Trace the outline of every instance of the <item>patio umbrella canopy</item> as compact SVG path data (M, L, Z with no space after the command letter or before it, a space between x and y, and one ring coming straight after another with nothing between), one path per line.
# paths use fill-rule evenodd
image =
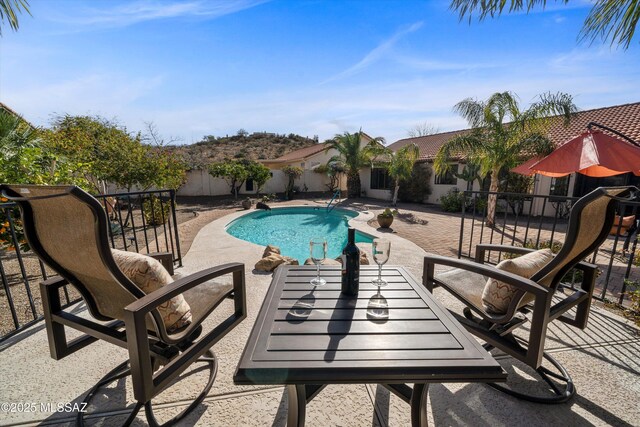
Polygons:
M576 172L592 177L606 177L631 172L640 177L640 148L597 130L589 130L568 141L544 158L536 162L529 161L511 170L526 175L536 173L552 177L561 177Z

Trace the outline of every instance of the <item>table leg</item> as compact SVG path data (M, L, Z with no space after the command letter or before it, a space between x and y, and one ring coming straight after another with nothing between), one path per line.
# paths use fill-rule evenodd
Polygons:
M295 384L297 385L287 385L288 406L287 417L287 427L304 427L305 422L306 404L306 394L305 385Z
M419 384L414 384L410 400L411 410L411 423L412 427L427 427L428 423L427 412L427 400L429 383L421 383Z

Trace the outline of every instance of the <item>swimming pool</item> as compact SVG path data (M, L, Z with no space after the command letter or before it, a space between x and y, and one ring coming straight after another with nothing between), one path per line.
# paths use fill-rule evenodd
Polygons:
M229 234L237 238L264 246L271 244L279 247L282 255L297 259L302 265L309 256L309 241L314 238L323 238L327 240L328 246L327 258L335 258L340 255L347 242L348 221L357 216L357 212L337 208L327 213L325 208L303 207L289 207L285 208L275 208L270 211L257 210L234 220L226 226L226 230ZM356 242L371 243L374 238L369 235L356 231Z

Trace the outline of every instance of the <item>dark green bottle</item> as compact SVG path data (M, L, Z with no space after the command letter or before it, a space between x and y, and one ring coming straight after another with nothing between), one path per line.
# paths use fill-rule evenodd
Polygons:
M348 242L342 253L342 277L341 290L345 295L354 296L358 294L359 286L359 265L360 251L355 243L355 228L348 228Z

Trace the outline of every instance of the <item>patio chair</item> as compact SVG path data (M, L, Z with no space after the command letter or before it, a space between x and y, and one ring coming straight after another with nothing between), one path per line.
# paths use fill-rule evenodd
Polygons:
M244 319L246 314L244 264L232 263L213 267L174 281L158 261L140 254L113 250L109 247L107 214L99 202L89 194L74 186L0 185L0 194L16 202L21 209L25 234L31 248L46 264L60 275L40 284L51 357L58 360L75 352L98 340L104 340L128 350L129 359L105 376L85 397L85 402L89 402L100 387L131 374L136 403L125 424L130 424L143 405L149 425L157 425L150 400L171 385L177 377L195 362L203 362L208 369L208 382L192 403L179 414L165 424L171 424L183 418L199 404L211 388L217 371L217 360L210 348ZM76 315L61 308L59 289L67 284L73 285L81 295L93 319ZM218 323L207 327L208 332L204 334L202 324L224 299L233 296L234 312ZM213 278L232 273L233 286L210 282ZM84 332L81 337L66 341L65 326ZM83 425L82 413L78 413L78 424Z
M476 262L433 255L425 256L423 283L431 292L435 286L441 286L464 304L462 312L450 310L467 330L484 341L486 350L498 349L530 366L550 386L545 395L534 395L513 389L508 381L506 385L490 384L494 388L521 399L541 403L558 403L568 401L575 393L575 387L569 374L563 366L543 349L549 323L558 320L572 326L584 329L588 320L597 267L582 260L596 249L607 237L612 225L617 201L629 196L632 187L611 187L597 189L576 201L571 210L564 244L555 256L547 249L536 251L527 248L486 244L476 246ZM520 254L524 256L502 260L497 266L484 264L485 258L489 252ZM564 286L560 280L573 268L580 270L583 277L579 286ZM528 338L513 332L530 321ZM436 264L456 268L442 273L434 274ZM542 366L543 357L553 366L555 371ZM575 308L573 316L567 312Z

